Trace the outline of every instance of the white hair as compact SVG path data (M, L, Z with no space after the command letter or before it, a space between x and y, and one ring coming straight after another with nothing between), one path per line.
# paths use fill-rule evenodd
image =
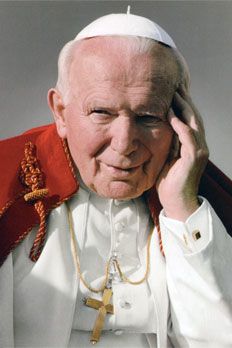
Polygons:
M188 67L186 62L184 58L180 52L176 48L172 48L166 45L149 38L130 36L117 36L117 43L124 49L131 51L136 54L152 54L154 50L157 45L161 45L167 47L171 56L177 64L178 72L178 84L184 84L187 89L189 88L190 80L190 76ZM58 59L58 77L56 85L56 89L62 94L63 100L65 103L68 98L70 91L69 75L70 67L74 57L74 52L81 43L87 39L84 39L79 41L75 40L72 40L65 44L65 45L61 50ZM109 38L116 38L114 37L104 37L106 41L110 43Z

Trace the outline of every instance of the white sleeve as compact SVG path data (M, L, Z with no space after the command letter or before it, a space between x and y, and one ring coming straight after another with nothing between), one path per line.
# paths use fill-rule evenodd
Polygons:
M209 242L212 238L212 231L210 222L211 218L211 214L208 201L202 197L199 197L201 202L200 207L184 222L183 222L169 218L165 216L164 210L161 211L160 217L163 227L170 231L183 249L184 252L189 253L196 252L202 250Z
M169 333L170 338L175 347L212 348L232 348L232 278L231 274L232 260L232 239L227 233L223 225L210 205L204 198L201 207L184 223L166 218L162 212L160 216L160 221L162 237L166 261L167 282L170 301L171 319L172 324Z

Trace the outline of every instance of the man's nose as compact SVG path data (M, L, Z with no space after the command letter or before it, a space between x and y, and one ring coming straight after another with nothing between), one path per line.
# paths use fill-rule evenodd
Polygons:
M111 145L112 149L122 155L129 155L133 152L137 150L139 145L139 139L138 130L137 128L134 120L128 116L118 116L114 121L111 128Z

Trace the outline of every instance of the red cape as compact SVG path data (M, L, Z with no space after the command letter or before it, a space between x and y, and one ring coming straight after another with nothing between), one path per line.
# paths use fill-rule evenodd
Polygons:
M39 218L33 204L26 202L24 196L28 191L19 179L20 169L20 164L24 156L24 150L25 144L29 141L36 145L36 155L41 169L45 177L45 185L48 190L48 195L43 199L45 207L46 215L54 208L58 206L71 197L78 189L78 183L75 177L73 166L67 147L57 134L55 125L53 124L33 129L19 136L5 140L0 142L0 156L1 160L0 169L1 194L0 197L0 264L2 264L7 256L18 243L22 241L33 227L39 223ZM203 175L200 186L199 194L208 199L227 229L228 233L232 234L232 182L215 166L209 162ZM158 201L155 188L153 188L146 193L146 197L152 218L156 221L158 215L161 207Z

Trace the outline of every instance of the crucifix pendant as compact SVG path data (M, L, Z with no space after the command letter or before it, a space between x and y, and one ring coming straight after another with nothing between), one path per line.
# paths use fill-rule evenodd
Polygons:
M112 314L114 313L113 305L109 303L111 299L113 293L111 288L105 288L103 292L103 294L102 301L96 300L97 299L87 298L85 301L85 305L86 305L94 309L98 310L98 315L96 319L91 337L90 341L94 344L95 344L99 341L102 330L104 325L105 319L105 317L107 313Z

